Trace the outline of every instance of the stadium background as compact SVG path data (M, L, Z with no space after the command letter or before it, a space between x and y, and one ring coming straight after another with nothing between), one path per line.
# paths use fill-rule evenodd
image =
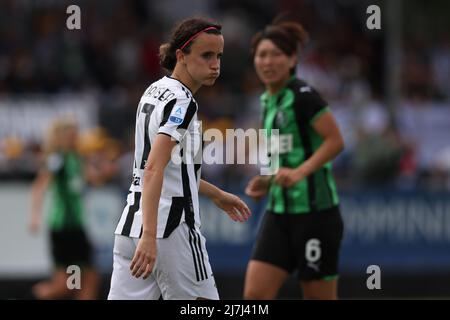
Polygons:
M287 11L296 13L313 39L302 53L298 73L318 90L328 100L344 134L346 149L335 162L334 171L342 200L345 234L341 258L340 298L361 298L450 297L450 291L450 57L450 3L443 0L420 1L288 0L223 0L109 1L1 0L0 9L0 299L28 298L31 284L49 275L51 268L45 230L36 235L30 235L26 229L30 206L30 184L40 163L42 137L46 128L59 115L68 114L76 118L81 126L83 151L89 163L102 172L103 178L85 192L89 233L96 247L96 263L104 277L102 299L108 290L112 261L113 230L123 207L130 180L133 147L132 140L136 106L145 87L162 75L156 54L161 41L165 40L174 22L195 14L209 15L222 23L225 40L222 74L215 86L199 91L200 118L204 128L257 128L259 117L258 99L263 89L255 75L249 53L250 36L273 19L276 12ZM213 268L222 298L240 298L245 268L264 205L245 199L255 214L247 224L234 224L203 198L202 207L203 227ZM203 167L203 178L239 195L256 168L240 165L212 165ZM368 30L366 8L372 4L380 5L382 15L382 30ZM66 7L75 3L81 7L81 30L68 30ZM378 265L381 269L381 290L368 290L366 285L368 265ZM281 298L296 298L299 293L292 278L280 293Z

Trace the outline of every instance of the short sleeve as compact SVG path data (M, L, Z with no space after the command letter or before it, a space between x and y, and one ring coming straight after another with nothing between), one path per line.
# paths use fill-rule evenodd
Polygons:
M296 107L300 112L305 120L310 124L311 124L325 112L329 111L328 104L320 95L319 93L312 88L308 86L301 86L296 94Z
M159 126L158 133L166 134L170 136L179 143L183 139L189 126L197 111L197 106L195 102L192 98L178 98L168 102L164 108L162 118Z

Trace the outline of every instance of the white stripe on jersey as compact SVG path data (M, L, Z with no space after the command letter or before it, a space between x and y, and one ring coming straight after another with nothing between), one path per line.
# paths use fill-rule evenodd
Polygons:
M177 80L169 77L165 77L155 82L144 92L139 104L136 117L135 138L135 155L133 171L133 178L127 198L127 203L114 233L136 238L140 237L142 232L142 201L141 197L143 178L143 172L152 144L158 133L169 135L178 142L176 152L183 155L183 163L172 158L165 168L160 200L158 210L157 238L168 237L173 230L184 220L190 228L200 228L200 221L198 191L200 180L200 165L201 157L195 156L201 145L201 137L200 126L197 120L197 104L188 88Z

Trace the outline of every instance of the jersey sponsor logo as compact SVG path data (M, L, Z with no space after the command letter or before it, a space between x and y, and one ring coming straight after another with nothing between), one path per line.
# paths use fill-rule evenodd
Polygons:
M287 118L284 112L282 111L278 111L276 115L276 125L279 127L284 127L287 123Z
M280 137L279 152L281 154L283 154L291 152L293 149L293 135L291 134L282 134L278 137Z
M133 174L132 183L132 185L136 186L140 186L140 177L135 174Z
M182 123L183 119L175 116L170 116L169 119L169 121L174 123L178 124Z
M312 91L310 87L308 86L303 86L305 87L301 87L299 91L302 93L305 92L310 92Z
M270 149L270 153L273 154L285 154L291 152L293 149L293 135L291 134L280 134L280 135L271 137Z

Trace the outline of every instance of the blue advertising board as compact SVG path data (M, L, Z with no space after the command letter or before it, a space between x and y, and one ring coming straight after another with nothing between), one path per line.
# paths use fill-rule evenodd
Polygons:
M345 228L340 259L340 270L344 273L363 273L369 265L378 265L385 271L398 273L447 271L450 267L450 195L446 193L407 193L384 191L361 191L354 193L341 193L341 210ZM244 196L247 203L252 205L253 216L247 223L237 223L230 220L225 214L218 211L210 201L205 199L201 199L202 215L202 231L206 237L211 263L216 272L244 272L248 261L261 219L264 213L264 203L257 204Z

